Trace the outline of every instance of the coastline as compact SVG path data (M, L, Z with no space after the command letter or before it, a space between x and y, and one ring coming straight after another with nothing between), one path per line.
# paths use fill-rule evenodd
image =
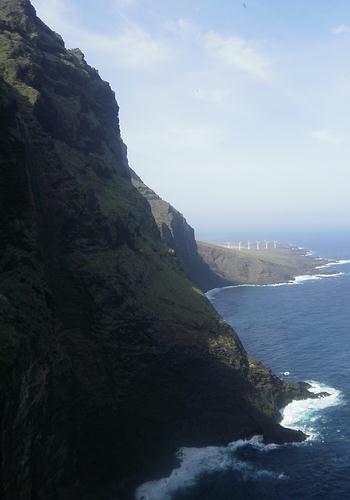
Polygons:
M285 473L255 468L250 464L239 459L239 450L246 446L256 448L265 453L286 446L312 446L313 442L322 441L322 432L315 428L315 421L322 419L322 415L325 409L343 404L343 394L339 389L324 384L315 380L307 380L300 382L288 382L281 372L278 376L284 389L280 394L278 405L274 418L277 425L272 427L271 436L265 428L265 435L243 436L226 445L208 446L201 448L181 448L176 456L177 461L175 466L167 471L167 476L141 484L135 491L135 499L146 498L151 498L155 500L170 500L182 488L192 488L202 475L230 470L242 475L242 480L256 480L264 477L279 480L289 479ZM222 290L229 288L248 287L272 287L300 285L309 281L335 278L347 274L341 270L341 265L350 264L350 259L343 259L339 260L322 258L309 251L305 257L309 259L309 271L292 275L288 281L271 281L267 283L246 283L214 288L204 293L210 301ZM284 430L289 437L291 431L298 432L304 439L285 440L281 439ZM251 362L259 364L252 356L248 355ZM254 370L249 369L253 378ZM263 385L267 385L269 381L265 380Z
M195 485L202 475L219 472L232 471L240 475L242 481L265 479L284 480L289 478L283 471L279 472L257 466L239 457L238 451L245 447L251 447L265 453L290 445L297 446L304 445L318 439L318 434L304 427L307 432L307 438L304 442L282 443L266 442L261 434L246 438L238 439L224 446L208 446L200 448L190 447L180 448L174 458L173 467L167 471L168 475L141 484L135 489L134 500L146 499L159 500L171 500L180 491L190 489ZM341 393L336 389L324 386L314 381L304 382L312 395L319 391L329 391L329 398L314 397L302 400L294 400L284 408L281 418L283 422L287 422L289 430L302 425L305 414L312 416L313 421L320 417L319 413L325 408L336 405L341 404Z
M288 382L281 377L281 374L277 376L283 381L287 389L279 403L279 407L275 416L276 420L284 429L299 430L305 435L304 441L309 440L310 435L304 432L306 430L295 426L289 426L289 419L285 417L289 410L295 403L312 401L331 398L336 394L337 398L340 392L332 388L330 392L326 390L322 390L322 385L314 381ZM215 296L223 290L232 288L249 287L273 287L299 285L307 281L338 277L344 275L344 272L332 272L333 266L341 266L346 264L350 264L350 259L344 259L338 260L321 258L308 251L308 257L313 257L313 265L308 274L296 275L286 282L274 282L263 284L258 283L254 284L245 283L215 288L207 291L205 294L209 301L214 305ZM329 272L323 272L311 273L323 269L329 269ZM264 442L274 443L273 439ZM316 386L321 389L319 391L314 390ZM326 402L325 407L334 403L328 403Z
M296 285L301 284L306 281L337 277L344 275L343 271L336 272L332 272L332 266L341 266L350 263L350 259L333 260L317 257L313 257L313 263L309 270L304 274L296 274L287 280L273 280L261 283L260 282L252 283L239 283L221 287L214 288L206 291L205 294L210 301L217 293L225 289L244 287L274 287ZM322 269L329 269L329 272L317 272Z
M332 266L334 261L320 257L310 250L302 249L292 245L286 245L273 249L266 250L262 249L239 249L212 242L197 242L199 255L210 270L217 278L216 282L209 283L205 292L217 287L240 285L277 285L291 282L297 277L310 276L316 274L329 274L333 271L327 269ZM321 273L319 269L325 269Z
M320 417L319 413L323 410L332 406L336 406L342 404L343 398L342 392L335 388L313 380L309 380L305 382L307 384L309 393L316 395L316 397L311 397L303 399L295 399L280 410L282 418L280 424L285 427L295 429L300 429L308 436L305 442L313 441L317 439L320 435L314 430L313 423Z
M252 383L259 381L263 387L267 387L278 380L276 399L276 410L273 416L274 424L266 424L263 435L240 435L232 436L232 442L226 445L219 440L215 445L209 442L207 447L205 442L190 448L180 448L176 454L163 458L163 468L157 470L158 474L148 476L153 477L150 481L145 477L138 484L134 483L134 498L170 499L180 486L191 487L202 473L206 473L218 467L216 459L220 457L220 464L229 462L222 461L222 457L227 455L227 460L230 460L230 466L235 463L235 450L247 445L259 447L267 451L276 447L288 445L301 445L313 440L314 436L308 428L302 424L298 425L298 418L302 417L303 412L310 407L316 412L337 403L334 399L338 397L339 391L324 386L313 381L289 382L270 371L271 381L265 373L260 373L259 367L261 363L249 355L249 377ZM228 288L250 286L267 287L300 284L311 279L319 279L341 275L333 272L312 274L319 268L330 268L334 265L344 264L349 262L324 259L313 256L309 274L296 275L288 282L274 282L263 284L242 284L208 290L205 295L211 300L216 293ZM246 464L239 462L239 466L246 470ZM253 476L261 472L249 471ZM261 473L269 474L269 470Z

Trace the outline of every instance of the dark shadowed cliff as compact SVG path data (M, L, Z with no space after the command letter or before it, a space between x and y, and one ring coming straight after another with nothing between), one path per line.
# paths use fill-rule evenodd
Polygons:
M178 446L227 443L238 437L264 434L266 440L286 441L303 439L303 434L280 427L276 421L279 406L294 397L300 397L306 388L297 384L287 386L264 367L249 359L235 332L220 319L201 292L186 278L176 258L162 242L148 203L133 186L125 165L118 121L118 107L109 85L86 63L80 50L66 50L61 38L40 22L28 0L0 0L0 226L0 371L1 499L46 500L131 498L135 485L156 475Z

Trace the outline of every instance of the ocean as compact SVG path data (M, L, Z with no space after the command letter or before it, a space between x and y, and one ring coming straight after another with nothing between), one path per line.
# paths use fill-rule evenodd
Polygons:
M307 442L301 444L283 445L263 445L259 436L247 441L237 441L225 447L187 448L178 451L182 463L167 478L143 485L137 492L137 497L152 500L294 500L323 499L334 500L350 498L350 306L350 245L337 246L328 244L321 244L314 250L322 257L339 259L339 264L328 268L333 276L321 277L323 269L319 269L319 276L298 278L295 283L276 286L252 286L230 287L209 292L208 296L217 310L237 331L246 349L286 380L311 382L314 391L327 391L332 395L324 399L293 402L283 410L283 425L303 430L310 436Z

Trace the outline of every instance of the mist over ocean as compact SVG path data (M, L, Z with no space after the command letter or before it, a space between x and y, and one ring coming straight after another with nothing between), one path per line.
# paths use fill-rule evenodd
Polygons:
M338 276L298 281L296 285L226 288L209 295L215 308L237 331L246 349L287 380L294 381L303 380L312 383L315 391L327 391L332 395L326 399L295 402L286 408L282 424L304 430L311 437L302 445L264 446L257 437L249 442L239 441L227 447L209 447L205 449L187 449L180 451L181 466L168 478L145 489L146 498L158 499L221 500L258 500L265 499L282 500L337 499L350 497L350 453L348 444L350 440L350 334L350 263L329 268ZM350 238L343 234L337 238L325 235L313 239L301 238L301 245L306 245L322 257L346 260L350 258ZM282 372L290 372L287 377Z

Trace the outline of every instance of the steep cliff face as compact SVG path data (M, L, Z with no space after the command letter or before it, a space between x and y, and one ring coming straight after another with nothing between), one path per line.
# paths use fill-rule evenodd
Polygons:
M40 22L28 0L0 0L0 133L1 149L0 172L0 427L1 499L46 500L131 498L134 486L144 479L151 479L178 446L225 443L238 437L264 434L266 440L286 441L303 439L303 434L281 428L275 419L280 405L305 391L301 385L286 386L265 367L251 363L235 332L220 319L206 299L185 276L176 259L162 243L148 203L133 186L125 167L118 121L118 108L109 85L101 80L97 72L87 65L80 50L67 51L61 38Z
M188 278L201 289L206 290L217 287L223 287L232 283L211 270L211 269L198 253L197 244L195 238L194 230L187 222L184 216L147 186L133 170L129 168L131 179L133 184L143 197L148 201L154 218L160 233L161 238L168 248L172 249L179 260L183 270ZM127 159L125 153L125 161L128 166Z

